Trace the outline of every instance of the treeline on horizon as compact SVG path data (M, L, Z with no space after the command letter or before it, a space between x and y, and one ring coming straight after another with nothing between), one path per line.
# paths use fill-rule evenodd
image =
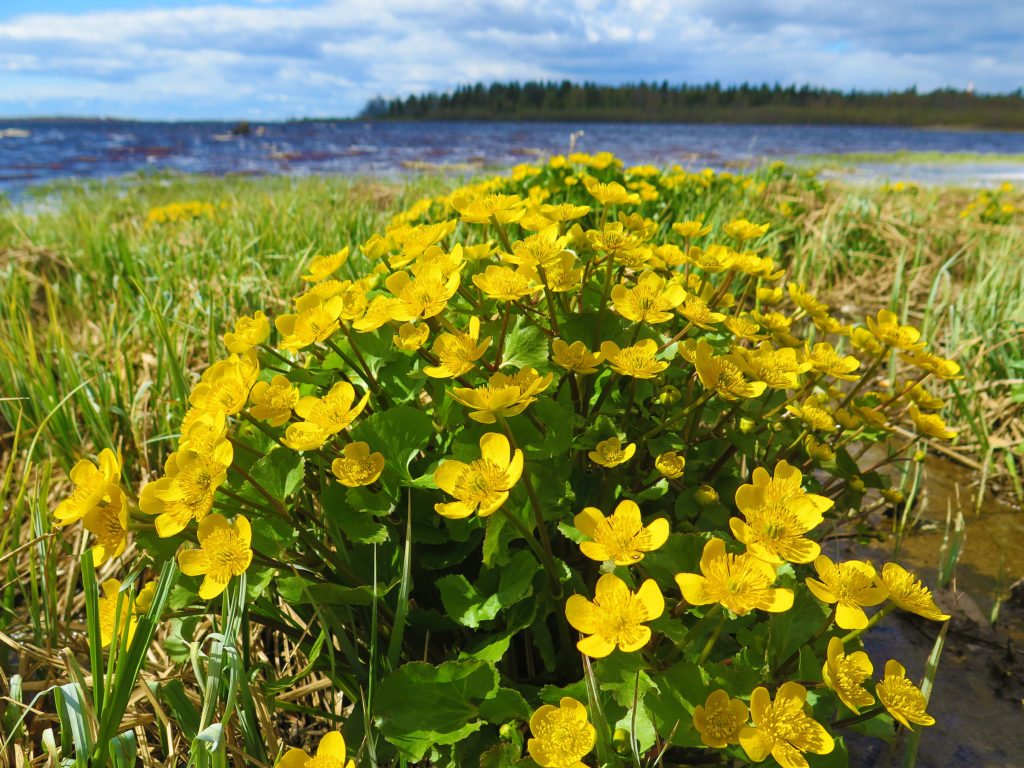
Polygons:
M947 88L919 94L915 87L901 92L846 92L808 86L756 85L747 84L724 87L718 83L696 85L642 82L636 85L606 86L588 82L578 85L567 80L560 82L517 82L463 85L450 92L433 92L388 100L380 97L370 100L359 116L363 119L400 119L578 121L860 124L923 126L964 126L1013 129L1024 129L1024 94L1021 89L1009 94L979 94Z

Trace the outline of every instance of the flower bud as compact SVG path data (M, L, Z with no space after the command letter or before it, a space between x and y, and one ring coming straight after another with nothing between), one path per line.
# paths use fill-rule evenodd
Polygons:
M719 498L717 491L709 485L703 483L697 490L694 497L698 504L702 506L708 506L718 502Z
M855 476L850 479L848 483L848 487L852 490L858 493L863 493L866 488L865 484L859 476Z
M658 397L658 401L662 406L669 407L678 403L681 399L681 393L679 389L671 385L665 385L659 390Z
M630 753L630 736L628 731L622 728L618 728L614 730L613 739L613 744L617 753L624 755Z

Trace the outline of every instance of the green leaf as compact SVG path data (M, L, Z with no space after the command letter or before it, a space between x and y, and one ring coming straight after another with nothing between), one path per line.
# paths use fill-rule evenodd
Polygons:
M355 587L347 587L343 585L316 583L299 576L289 576L278 579L276 583L280 594L287 602L295 604L308 604L313 603L329 605L368 605L373 602L374 592L371 586ZM385 587L378 587L378 597L387 593L398 582L394 582Z
M408 467L413 457L426 447L435 433L434 425L429 415L424 412L410 406L399 406L375 413L362 421L351 430L352 439L368 443L373 450L381 452L385 456L386 468L391 470L399 476L402 482L407 484L413 482Z
M654 703L653 709L654 717L659 733L662 737L668 739L671 732L671 743L678 746L699 746L701 742L700 737L693 725L692 717L695 706L704 704L709 691L702 677L700 669L696 665L683 662L678 662L663 674L652 676L656 690L649 691L648 696Z
M501 607L496 595L485 596L461 574L453 574L444 577L436 582L447 614L457 622L471 628L477 628L481 621L494 619Z
M388 530L386 526L378 522L373 513L361 505L353 506L350 502L357 501L360 497L350 492L366 490L361 488L349 489L336 483L331 483L321 491L320 498L325 517L330 523L343 533L348 540L354 543L382 543L388 539ZM384 494L375 494L379 497L386 498Z
M635 732L635 737L638 743L638 749L640 753L644 753L654 745L657 739L657 731L650 711L641 700L636 707ZM634 724L632 703L626 713L614 726L617 729L622 729L628 732L632 732Z
M273 449L270 453L253 464L249 473L253 480L257 483L274 498L280 501L286 500L299 486L303 479L304 457L299 453L280 446ZM263 496L250 487L245 487L241 495L263 501Z
M437 582L446 611L455 620L467 627L476 628L480 622L494 619L502 608L512 605L532 593L532 579L541 567L531 552L527 550L519 550L506 565L499 568L484 569L476 585L471 584L462 574L452 574L444 577Z
M532 367L540 370L548 367L549 350L547 340L544 335L526 316L520 315L512 329L507 332L502 357L502 368L513 366L520 369L527 367Z
M518 762L522 751L520 746L504 743L491 748L480 757L480 768L513 768Z
M528 721L532 714L532 709L519 691L507 688L499 688L495 696L482 702L479 708L479 713L486 721L495 725L501 725L512 720Z
M809 641L821 627L830 611L808 591L796 590L794 604L790 610L782 613L772 613L770 619L769 652L775 665L782 663Z
M251 521L252 535L252 545L255 550L266 555L273 556L290 546L298 537L298 533L289 522L280 518L257 517Z
M477 720L480 704L498 691L498 675L493 665L481 661L445 662L437 667L424 662L412 662L401 667L382 681L377 691L374 703L374 715L383 719L381 730L386 739L413 761L419 761L432 745L453 744L480 728L483 722Z

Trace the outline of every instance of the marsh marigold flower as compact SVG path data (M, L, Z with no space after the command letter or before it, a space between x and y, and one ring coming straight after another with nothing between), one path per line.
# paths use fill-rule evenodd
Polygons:
M262 311L256 311L252 318L244 316L236 320L233 331L225 333L223 337L224 343L231 353L243 353L264 342L269 337L270 327L267 317Z
M343 457L335 458L331 465L332 472L342 484L348 487L366 486L377 480L383 470L385 463L383 454L376 452L371 453L368 444L364 442L354 442L345 446L343 450Z
M633 443L623 446L620 440L616 435L603 441L599 442L593 451L588 452L588 456L594 463L610 468L628 461L635 453L637 446Z
M909 409L909 414L918 432L924 435L935 438L949 440L953 438L958 434L957 431L948 429L943 419L935 413L923 413L916 404L912 404Z
M242 354L232 354L229 358L215 362L202 375L200 381L193 389L189 396L190 405L200 410L223 411L227 416L239 413L246 404L252 387L256 383L259 373L259 364L255 351L251 350Z
M915 351L923 348L926 344L920 341L920 331L912 326L901 326L895 313L888 310L880 310L876 319L869 316L866 319L869 330L879 342L887 347L893 347L909 351Z
M744 615L755 608L770 612L785 612L793 606L794 595L792 590L783 588L771 588L777 576L776 567L747 553L737 555L726 552L724 541L719 538L712 538L705 545L700 562L701 575L686 573L676 574L674 578L685 600L692 605L719 604L738 615Z
M655 461L655 468L662 476L668 479L675 479L682 476L685 465L685 461L684 457L678 455L676 451L668 451L658 455Z
M667 540L670 530L668 520L660 517L644 527L638 505L630 500L623 500L616 507L612 515L606 518L598 508L586 507L574 517L574 526L591 540L580 543L581 552L590 559L602 562L612 559L619 567L641 562L645 553L659 549Z
M473 283L490 299L507 302L517 301L540 290L544 287L534 281L535 274L531 268L521 266L516 269L505 266L491 265L486 267L484 273L472 276Z
M848 655L844 653L843 642L837 637L831 637L827 650L827 659L822 669L823 680L828 688L836 692L843 704L854 712L859 713L859 708L871 706L876 699L863 687L863 682L871 677L873 666L867 654L861 650Z
M249 413L253 418L265 421L272 427L280 426L289 420L293 409L300 397L298 389L292 384L286 376L278 374L270 382L264 381L258 381L253 387L249 394L251 406Z
M81 519L102 502L112 504L114 493L120 494L118 485L121 471L119 458L111 449L103 449L100 453L96 464L87 459L79 460L71 470L70 477L74 486L70 496L59 504L53 512L59 526L68 525Z
M748 240L757 238L765 234L770 227L770 223L756 225L745 219L741 218L732 220L724 226L724 233L742 242Z
M470 320L467 332L451 333L443 333L434 342L432 351L439 361L438 366L426 366L423 370L426 375L435 378L455 378L473 369L475 361L483 355L490 343L490 337L486 337L483 341L479 341L480 319L474 316Z
M837 353L832 345L826 342L815 343L810 352L805 352L804 359L817 372L831 376L835 378L847 381L855 381L860 377L853 372L859 368L860 364L859 360L853 356L841 356Z
M457 196L453 196L452 205L461 215L462 221L467 223L484 224L490 222L492 218L500 224L504 224L517 221L525 215L526 209L522 198L514 195L496 194L489 194L475 199Z
M776 465L773 476L764 468L755 468L752 478L753 483L741 485L736 491L735 502L746 519L730 518L730 527L735 538L745 544L751 554L770 563L779 564L785 561L796 563L811 563L820 553L820 545L803 536L822 522L823 512L835 504L831 499L815 494L810 494L802 490L802 473L783 459Z
M368 391L355 405L355 389L349 382L336 382L323 397L307 396L300 398L294 408L298 415L330 434L335 434L347 428L362 413L369 399Z
M918 350L910 354L901 354L900 356L904 361L912 364L922 370L946 380L965 378L960 374L961 366L956 362L922 350Z
M394 345L406 352L414 352L420 349L427 340L429 333L429 327L425 324L418 326L412 323L403 323L399 329L399 332L392 337Z
M638 278L634 287L630 288L621 284L613 286L610 296L615 311L631 322L663 323L673 318L672 310L682 302L685 296L685 290L677 283L670 283L653 271L645 271Z
M731 356L714 356L712 346L702 338L695 346L693 363L700 381L705 390L714 392L726 400L748 399L760 396L768 386L760 381L752 382L745 379L742 372ZM679 345L680 354L687 355L690 349Z
M513 453L508 439L501 433L487 433L480 438L481 458L468 464L455 460L446 460L434 471L433 478L438 487L457 499L453 502L435 504L435 510L443 516L455 519L464 518L476 512L482 517L488 516L498 509L508 498L510 489L515 486L522 474L524 461L522 451L517 448Z
M814 560L814 566L820 580L807 578L806 583L810 591L821 601L829 604L836 603L835 623L842 629L861 629L867 626L868 620L863 608L877 605L887 598L887 590L876 583L876 573L874 567L869 563L861 561L847 561L836 564L827 556L821 555Z
M282 442L288 447L296 451L308 451L317 450L324 445L333 433L316 423L307 421L289 423Z
M322 342L331 337L339 327L339 318L344 302L340 295L324 300L315 294L309 293L296 300L296 313L284 314L275 319L275 325L281 336L278 349L300 350L315 343Z
M518 415L537 399L535 395L547 388L554 375L550 373L541 378L533 367L528 367L511 377L500 372L492 375L486 386L475 388L453 388L449 394L458 403L470 409L469 417L480 423L493 424L498 416L507 417Z
M669 363L663 360L658 360L655 356L658 351L658 343L652 339L643 339L628 347L622 348L610 341L606 341L601 344L601 352L610 366L617 372L623 375L641 379L651 379L668 367Z
M704 705L698 705L694 708L693 719L694 726L701 735L702 742L707 746L714 748L723 748L731 744L739 744L739 731L747 724L749 713L747 705L741 700L731 698L724 689L718 689L708 696Z
M97 538L92 548L94 564L97 568L109 559L119 556L126 548L126 534L128 510L125 498L119 487L112 485L109 499L92 508L82 519L83 526Z
M98 607L101 642L102 647L108 647L114 639L115 628L121 638L126 632L129 644L135 631L138 619L131 609L131 595L127 591L121 596L121 582L116 579L109 579L101 584L102 593L98 601Z
M761 762L770 755L784 768L808 768L808 763L803 753L828 754L834 750L834 739L823 726L814 720L804 712L807 692L804 687L794 682L786 682L778 689L774 702L766 688L758 687L752 693L750 707L753 727L747 726L741 729L738 742L752 761Z
M711 232L711 226L705 226L702 219L696 219L672 223L672 230L681 237L690 238L701 237Z
M876 685L875 691L879 700L893 717L909 729L913 730L911 723L927 726L933 725L936 720L926 712L927 702L921 690L906 678L906 669L895 660L889 660L886 665L884 678Z
M387 303L386 315L388 320L403 322L433 317L443 312L448 302L457 291L460 284L460 273L454 272L446 277L438 266L431 266L414 277L403 271L398 271L388 276L385 282L387 288L398 301ZM359 330L365 330L361 325Z
M220 513L212 513L200 521L197 532L199 548L182 550L178 555L178 563L183 574L190 576L204 576L198 596L205 601L222 594L232 577L240 575L248 569L252 559L250 523L245 516L239 514L231 524Z
M210 454L197 454L190 451L181 451L171 454L165 463L165 476L147 484L142 490L139 501L140 509L147 514L156 515L154 523L158 536L165 538L177 534L193 520L201 521L209 513L218 487L226 481L228 468L232 462L233 452L231 444L225 439L217 442Z
M532 759L543 768L585 768L579 760L593 750L596 739L596 729L588 722L586 710L582 703L570 697L562 697L559 702L559 706L543 705L530 717L530 730L533 737L528 740L527 749Z
M355 762L351 759L346 760L346 747L343 735L340 731L333 731L324 735L319 742L315 757L311 756L304 750L297 748L292 748L286 751L274 768L355 768Z
M347 246L339 251L329 255L316 257L311 263L309 267L309 273L301 276L302 279L308 282L319 282L327 279L347 262L349 254L349 249Z
M886 563L883 567L879 581L888 591L889 599L902 609L932 620L939 621L949 620L950 616L941 612L935 604L930 591L923 585L919 579L896 563Z
M552 344L552 354L551 361L560 366L570 371L581 374L592 374L597 372L597 365L603 361L604 357L602 352L592 353L582 341L575 341L571 345L560 339L553 339Z
M577 648L583 653L594 658L602 658L610 654L617 646L624 652L632 652L640 649L649 642L652 630L643 623L659 618L664 611L664 599L654 579L646 579L635 593L631 592L625 583L613 574L603 574L596 584L594 601L590 601L578 594L571 595L567 600L565 610L568 623L582 633L589 636L578 641Z

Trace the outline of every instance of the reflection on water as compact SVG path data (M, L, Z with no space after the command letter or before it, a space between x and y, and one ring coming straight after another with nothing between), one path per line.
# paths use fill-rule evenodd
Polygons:
M231 123L163 123L103 120L0 120L0 191L14 192L30 184L70 177L99 178L150 170L208 173L293 174L326 173L395 175L412 169L441 166L471 171L528 162L540 155L567 153L572 132L583 130L575 148L584 152L612 151L628 164L680 165L692 169L729 167L737 163L821 153L918 151L1024 154L1024 134L1010 132L925 130L896 127L856 126L603 123L523 123L421 122L367 123L355 121L298 122L255 124L246 135L233 135ZM907 166L875 168L877 174L913 180L917 171ZM964 177L965 166L943 166L942 173ZM966 171L1007 176L998 167Z

